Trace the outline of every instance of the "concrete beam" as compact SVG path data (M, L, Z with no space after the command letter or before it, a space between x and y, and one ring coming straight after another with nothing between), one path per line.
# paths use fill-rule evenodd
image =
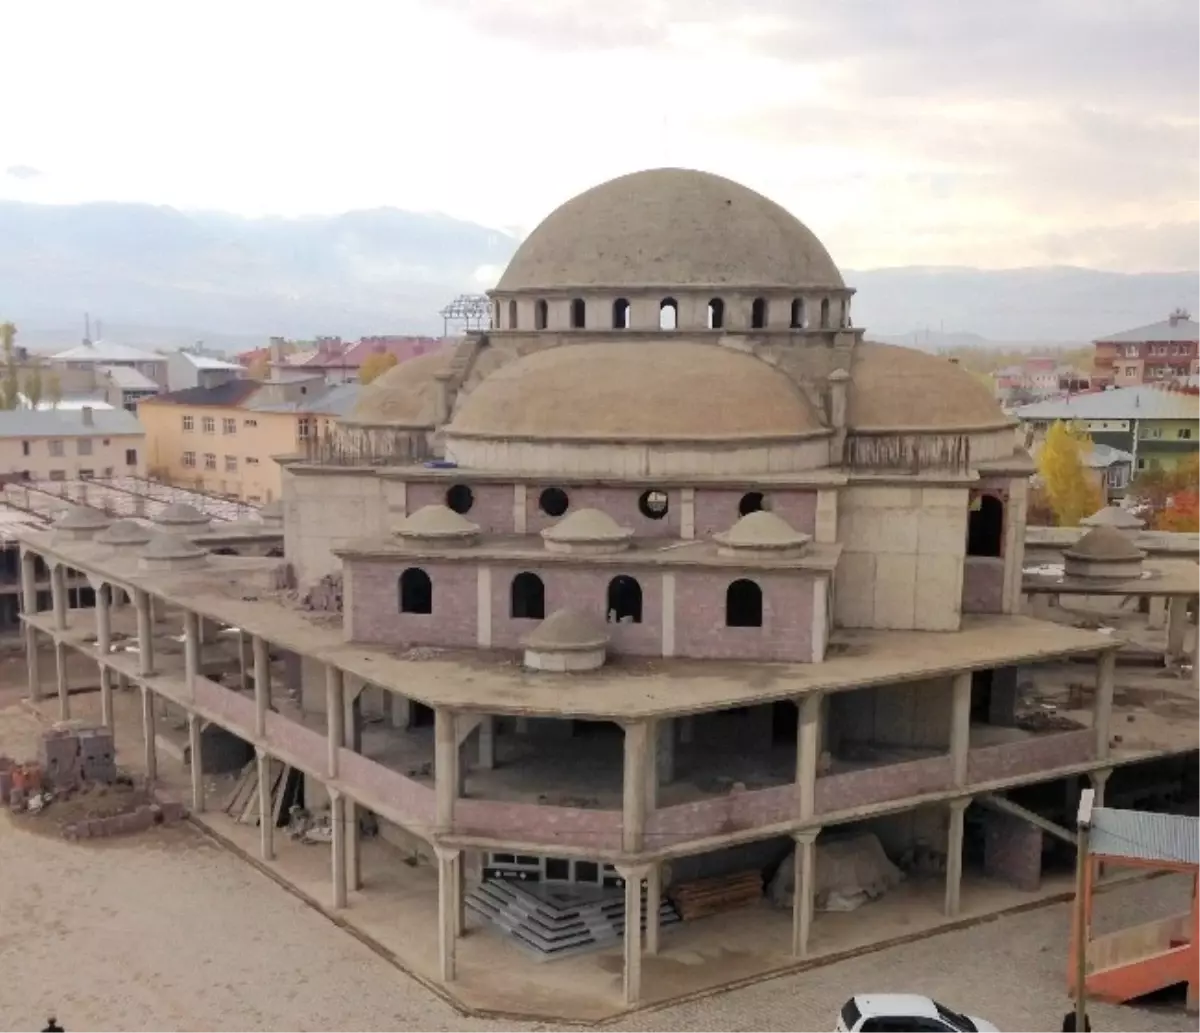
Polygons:
M978 803L997 811L1017 818L1033 825L1052 836L1072 845L1077 845L1077 834L1023 807L1004 797L989 793L985 793L975 798Z

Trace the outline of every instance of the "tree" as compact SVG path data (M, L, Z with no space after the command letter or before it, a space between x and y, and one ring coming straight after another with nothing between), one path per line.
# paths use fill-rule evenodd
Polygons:
M1200 453L1193 453L1170 469L1155 465L1140 472L1130 486L1128 494L1144 507L1151 511L1151 523L1169 507L1173 496L1180 492L1195 490L1200 479Z
M1050 427L1036 461L1048 503L1058 526L1077 526L1080 520L1094 513L1102 507L1103 500L1099 487L1090 476L1083 459L1092 449L1091 439L1082 428L1072 423L1057 421Z
M1158 517L1154 524L1156 530L1175 532L1200 532L1200 497L1195 487L1176 492L1166 508Z
M26 374L23 384L23 392L31 409L36 409L43 398L44 388L41 369L35 365Z
M0 324L0 341L4 366L3 375L0 381L0 408L7 410L16 409L20 403L20 389L15 347L14 342L17 328L11 323L7 322Z
M383 351L372 353L364 360L359 369L359 382L363 385L369 384L379 376L396 365L398 361L397 357L394 353Z
M61 381L56 370L50 369L46 374L44 386L44 392L51 405L52 408L56 408L62 401L62 392Z

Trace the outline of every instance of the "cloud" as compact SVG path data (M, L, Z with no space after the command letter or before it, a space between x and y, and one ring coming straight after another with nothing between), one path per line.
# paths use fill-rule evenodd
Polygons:
M30 180L42 177L45 174L40 170L28 165L19 164L10 166L5 169L5 175L12 178L20 180Z

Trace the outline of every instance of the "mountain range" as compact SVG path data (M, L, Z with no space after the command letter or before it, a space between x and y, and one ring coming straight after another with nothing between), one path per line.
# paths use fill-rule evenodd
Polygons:
M84 312L102 321L102 335L131 344L177 346L198 340L229 349L260 343L270 335L308 338L322 333L352 338L368 334L441 332L439 309L456 295L487 289L520 242L509 233L445 216L384 208L327 216L251 219L220 212L190 212L145 204L101 203L56 206L0 201L0 318L18 324L21 343L34 349L70 346L82 336ZM1000 342L1078 342L1164 318L1174 307L1200 308L1200 291L1196 272L1124 274L1068 267L989 270L960 267L903 267L844 271L846 282L857 288L854 319L874 337L924 345Z

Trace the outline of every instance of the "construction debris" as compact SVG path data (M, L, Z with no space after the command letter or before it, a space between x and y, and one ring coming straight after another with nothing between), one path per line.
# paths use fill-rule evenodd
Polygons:
M747 906L761 899L763 895L763 876L757 869L721 876L700 879L678 883L669 889L667 895L682 919L686 921Z
M289 823L285 819L303 799L303 777L300 772L272 758L269 763L270 795L273 827L281 827ZM240 824L258 826L260 822L258 765L256 760L245 765L221 810Z

